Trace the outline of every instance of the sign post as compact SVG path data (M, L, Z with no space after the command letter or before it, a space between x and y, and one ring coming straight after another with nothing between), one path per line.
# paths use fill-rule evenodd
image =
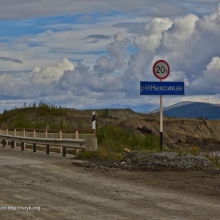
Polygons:
M170 72L170 68L167 62L163 60L160 60L156 62L153 67L153 72L156 77L160 79L160 82L162 82L162 78L163 79L167 78ZM160 149L162 152L163 142L163 118L162 101L162 95L160 95Z
M153 72L156 78L160 79L160 82L143 82L145 81L140 82L140 95L160 95L160 149L162 152L163 142L163 116L162 99L162 95L184 95L184 82L162 82L162 80L168 77L170 72L170 68L167 62L163 60L156 61L153 67Z
M96 129L96 122L95 111L93 111L92 114L92 129Z
M162 152L163 140L163 115L162 100L162 95L160 95L160 149ZM160 82L162 82L162 79L160 79Z

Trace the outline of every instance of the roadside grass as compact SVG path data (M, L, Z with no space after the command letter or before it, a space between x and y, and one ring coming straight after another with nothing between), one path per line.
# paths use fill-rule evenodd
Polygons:
M206 157L214 164L219 168L220 168L220 158L219 157L211 156Z
M62 117L61 115L60 122L56 123L52 121L54 120L51 118L47 118L49 119L39 122L41 121L35 122L31 121L30 119L25 116L25 112L19 112L9 124L10 127L17 128L27 128L44 129L73 129L68 125L64 125L63 122Z
M111 125L107 125L101 128L98 127L98 122L97 124L98 152L89 152L83 151L79 152L78 156L83 159L94 158L109 160L123 160L124 156L124 147L131 151L138 150L146 150L146 155L149 153L155 153L160 151L160 139L150 135L141 136L134 133L130 133L122 129L123 125L123 121L118 127ZM0 115L0 123L8 122L8 127L21 128L50 129L75 129L67 124L64 126L63 119L66 115L65 109L62 109L60 105L59 107L41 102L39 105L34 104L29 106L24 103L23 107L19 108L15 108L9 111L8 110L4 110L3 114ZM181 156L192 154L198 156L200 152L199 146L193 146L191 147L179 148L173 149L167 148L163 148L164 151L173 152L177 152ZM45 121L38 121L34 122L26 116L26 112L32 113L36 113L40 116L47 116ZM205 155L210 161L218 167L220 167L220 158L207 155ZM78 129L86 129L84 121L78 121ZM109 116L109 110L107 109L103 109L101 116ZM59 116L60 121L53 121L54 116ZM88 131L83 133L89 133ZM199 119L203 119L202 117Z
M15 106L13 109L9 110L4 110L2 114L0 114L0 124L8 121L8 120L16 118L18 124L18 116L22 118L22 120L24 120L23 124L28 124L28 122L25 117L25 113L27 112L32 113L34 112L41 116L51 116L52 120L54 116L65 116L67 115L66 111L59 106L59 107L54 105L48 104L46 104L42 102L40 102L38 106L34 103L33 105L27 105L25 102L23 106L24 107L18 108ZM19 123L22 125L22 122Z
M160 143L159 138L156 138L152 135L146 135L142 137L134 133L129 133L119 127L118 127L111 125L107 125L99 129L100 128L97 129L98 151L96 152L89 152L83 151L78 154L79 157L83 159L93 158L113 160L122 160L123 156L124 148L126 148L132 151L137 150L142 150L159 151L160 149Z

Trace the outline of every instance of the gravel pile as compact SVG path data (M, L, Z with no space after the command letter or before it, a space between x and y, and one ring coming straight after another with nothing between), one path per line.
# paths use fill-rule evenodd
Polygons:
M123 161L119 161L97 160L91 160L84 163L83 164L76 161L72 163L77 166L82 166L88 168L96 169L100 171L105 171L114 170L120 168L120 169L137 170L162 170L163 168L168 169L178 169L187 170L191 169L204 170L215 171L219 172L220 171L210 160L203 156L195 156L191 154L183 155L179 155L178 153L174 152L149 153L142 151L132 151L125 154Z
M195 156L191 154L183 155L179 155L178 153L174 152L170 152L152 153L146 154L145 152L141 151L133 151L126 154L124 163L122 162L124 166L141 167L167 167L179 169L193 169L191 168L200 169L216 169L216 167L212 162L211 164L210 160L203 156Z

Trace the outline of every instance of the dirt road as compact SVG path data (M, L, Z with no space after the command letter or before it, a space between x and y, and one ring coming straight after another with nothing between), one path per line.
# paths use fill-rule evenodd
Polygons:
M111 220L115 219L120 220L130 219L157 220L170 219L182 220L198 219L201 220L220 220L220 198L218 193L220 189L220 175L214 175L210 183L211 174L200 173L183 174L175 172L172 178L172 172L149 172L111 171L103 173L98 171L91 171L81 167L77 167L71 164L73 159L69 156L65 158L58 154L54 153L47 155L43 152L34 153L29 150L22 152L18 149L0 148L0 220L8 220L33 219L40 220L54 219L59 220L72 219ZM200 176L204 183L204 196L199 193L196 195L189 190L194 188L184 188L185 181L188 182L192 176ZM218 186L213 196L207 193L206 187L213 185L213 180ZM174 181L174 191L171 183L168 188L167 181ZM185 174L187 179L183 180Z

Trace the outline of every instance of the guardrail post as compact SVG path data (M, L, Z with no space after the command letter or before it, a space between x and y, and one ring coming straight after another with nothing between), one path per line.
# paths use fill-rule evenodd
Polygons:
M21 142L21 150L24 151L24 142Z
M8 135L8 129L6 129L6 135ZM8 140L6 140L6 145L8 145Z
M60 139L64 138L62 136L62 131L58 132L60 133ZM63 151L63 147L61 146L60 151L61 155Z
M46 145L46 154L49 154L49 145Z
M45 134L46 137L45 138L49 137L48 136L47 129L45 132L46 136Z
M3 147L5 147L6 141L5 143L5 139L3 139Z
M36 138L36 133L35 129L33 134L34 138Z
M77 140L78 138L78 131L75 131L75 134ZM78 156L79 149L76 149L76 153Z
M36 152L36 143L34 143L33 146L33 152Z
M66 156L66 147L63 147L63 156Z
M16 129L14 129L14 136L16 136ZM16 147L16 142L14 142L14 146Z
M14 146L14 141L11 141L11 147L13 150Z
M23 136L25 137L26 136L25 133L25 128L23 131ZM25 150L26 146L26 145L23 141L24 146L23 146Z

